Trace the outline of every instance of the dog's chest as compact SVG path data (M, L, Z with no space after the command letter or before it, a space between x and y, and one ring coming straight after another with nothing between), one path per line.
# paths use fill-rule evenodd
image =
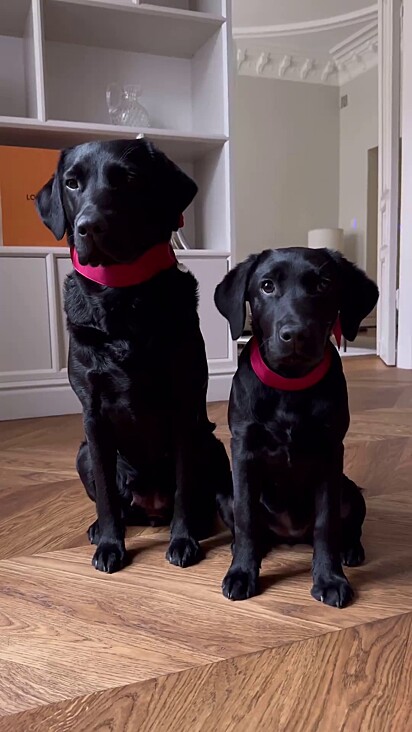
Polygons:
M284 470L308 468L318 459L326 443L327 425L323 415L314 415L310 409L294 410L283 410L280 404L273 415L267 417L264 422L254 424L250 429L250 435L253 445L253 449L265 462Z

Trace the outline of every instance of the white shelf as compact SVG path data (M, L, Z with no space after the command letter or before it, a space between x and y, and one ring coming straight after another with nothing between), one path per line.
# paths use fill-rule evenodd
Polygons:
M132 5L129 1L114 3L110 0L45 0L45 41L72 44L182 58L192 58L199 49L218 31L225 19L220 15L148 5Z
M201 325L205 339L210 377L209 399L227 399L236 363L236 355L227 324L212 304L215 287L227 273L234 247L231 181L230 109L231 105L231 0L0 0L0 144L58 149L88 141L133 138L143 133L194 179L200 191L185 212L185 238L194 249L176 251L177 256L195 275L199 283ZM0 347L0 418L20 418L78 411L79 406L66 380L67 344L61 295L63 280L72 267L67 247L3 247L0 252L4 307L0 311L0 342L11 343L3 357ZM106 102L106 89L110 83L142 86L141 101L148 112L153 128L143 129L111 125ZM24 283L24 298L18 288L9 285L14 282Z
M221 135L215 135L195 134L163 129L142 129L103 124L70 122L57 120L42 121L23 117L0 117L0 144L17 145L23 146L60 148L96 139L106 140L120 138L134 138L141 132L151 139L168 155L183 162L195 160L210 151L219 148L226 142L227 138Z
M0 248L0 257L13 257L17 255L20 257L44 257L50 254L60 257L69 257L69 249L67 246L45 247L34 246L32 247L24 247L6 246ZM230 251L214 251L199 249L188 249L184 250L174 250L176 255L180 259L222 259L227 260L230 256Z

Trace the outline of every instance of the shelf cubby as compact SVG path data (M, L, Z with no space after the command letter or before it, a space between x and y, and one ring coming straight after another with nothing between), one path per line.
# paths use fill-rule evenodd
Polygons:
M227 134L227 124L220 80L214 71L221 66L224 53L223 17L151 6L114 5L103 0L44 0L44 32L45 84L47 91L47 119L97 124L110 124L106 100L106 91L109 84L115 82L121 85L136 84L142 88L141 102L148 111L153 129L164 129L187 133L221 135Z
M42 112L40 100L40 90L41 80L38 73L38 56L36 52L35 36L38 20L39 0L3 0L0 4L0 116L19 118L37 118L42 116Z

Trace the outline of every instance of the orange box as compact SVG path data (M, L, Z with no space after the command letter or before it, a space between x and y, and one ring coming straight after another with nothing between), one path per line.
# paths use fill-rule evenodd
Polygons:
M67 246L65 237L61 242L57 242L52 234L42 222L36 210L34 200L36 194L52 175L55 171L59 155L59 150L4 146L0 146L0 194L2 233L2 242L4 246Z

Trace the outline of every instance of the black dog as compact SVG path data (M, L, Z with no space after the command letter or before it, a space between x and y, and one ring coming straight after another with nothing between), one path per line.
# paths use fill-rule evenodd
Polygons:
M92 561L97 570L115 572L125 564L125 524L164 524L172 520L171 539L167 557L172 564L186 567L200 560L199 540L212 533L217 501L232 491L230 465L223 445L215 437L206 413L207 361L197 313L197 282L192 275L179 269L168 246L172 232L178 228L180 215L197 193L196 183L146 140L86 144L63 151L55 175L37 195L37 208L44 222L59 240L66 234L80 265L92 265L97 273L99 264L112 273L114 265L138 265L156 245L163 242L172 264L145 281L129 286L103 286L74 271L65 280L64 297L70 339L69 380L83 407L86 441L80 447L77 462L78 472L90 498L96 502L97 520L89 529L89 540L98 545Z
M229 408L229 422L232 436L235 536L232 565L223 582L223 595L233 600L241 600L257 594L261 558L270 543L295 542L314 543L312 596L330 605L341 607L351 600L353 594L341 565L356 566L365 559L360 532L365 516L365 503L359 488L343 474L343 441L349 425L347 390L340 357L328 339L339 314L343 335L350 341L355 340L361 320L374 308L378 298L378 288L365 274L339 254L325 249L291 248L267 251L250 257L230 272L216 289L215 300L218 309L229 321L233 338L240 336L244 326L246 300L250 303L254 338L243 351L233 383Z

